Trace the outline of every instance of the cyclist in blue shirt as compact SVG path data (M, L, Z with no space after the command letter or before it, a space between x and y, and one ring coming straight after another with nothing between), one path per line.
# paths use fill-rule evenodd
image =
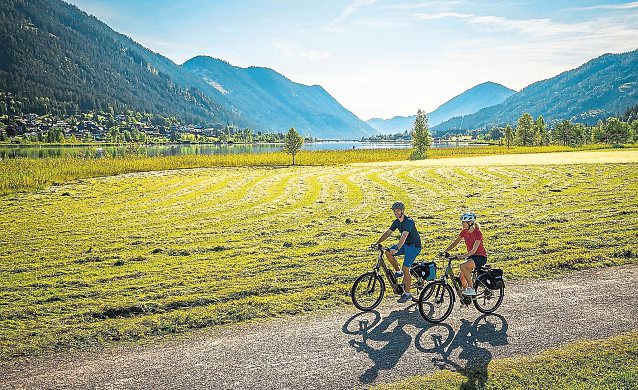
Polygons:
M392 205L392 209L396 218L389 229L380 237L376 244L383 242L398 228L401 233L399 243L390 247L390 251L386 252L386 256L396 271L395 277L403 277L404 292L399 300L402 303L413 300L410 293L411 277L409 270L418 255L421 251L421 242L419 233L416 228L414 220L408 216L404 214L405 208L403 202L396 202ZM400 270L395 255L404 255L404 258L402 270Z

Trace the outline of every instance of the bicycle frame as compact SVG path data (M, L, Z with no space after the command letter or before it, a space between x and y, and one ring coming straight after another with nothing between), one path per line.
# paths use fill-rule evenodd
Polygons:
M462 294L463 288L460 282L454 273L452 267L451 263L453 258L448 256L447 261L447 265L444 273L440 279L444 283L452 286L458 297L463 304L468 304L475 298L473 297L466 296ZM472 286L476 279L476 270L472 270Z
M379 256L376 264L373 269L377 275L382 275L379 269L383 269L383 272L390 283L394 292L399 295L403 293L403 284L399 284L394 276L394 273L387 267L383 258L386 250L389 249L380 247L376 249L379 251Z

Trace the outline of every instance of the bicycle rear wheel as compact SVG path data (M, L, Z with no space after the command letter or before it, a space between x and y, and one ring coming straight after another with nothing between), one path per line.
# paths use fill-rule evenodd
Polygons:
M480 279L475 282L474 287L477 295L474 297L473 302L477 310L482 313L491 313L497 310L504 298L504 281L501 281L501 287L495 290L489 289Z
M454 303L454 294L450 286L441 281L435 281L426 285L420 295L418 303L419 311L422 317L427 321L431 323L438 323L444 321L451 313Z
M377 307L380 303L384 295L385 289L385 284L382 278L374 272L370 272L363 274L356 279L351 290L351 296L353 304L360 310L365 311L370 311Z

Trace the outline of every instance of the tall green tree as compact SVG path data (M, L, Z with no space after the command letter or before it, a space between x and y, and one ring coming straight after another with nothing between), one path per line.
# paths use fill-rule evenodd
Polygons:
M638 142L638 119L636 119L632 121L630 125L631 132L631 136L632 142Z
M288 154L292 155L292 165L295 166L295 157L298 152L303 144L303 138L299 134L294 128L290 128L286 134L284 140L284 151Z
M496 126L494 126L489 130L487 134L487 138L494 141L501 140L504 134L503 132L503 128Z
M549 134L547 130L547 126L542 116L540 116L536 119L535 124L535 133L536 133L538 137L537 144L541 146L544 146L549 144Z
M572 137L572 125L571 121L567 120L563 120L556 126L552 133L553 138L555 143L566 146L570 144Z
M618 118L613 117L606 120L604 126L604 132L605 138L607 143L614 145L620 145L629 141L630 132L628 124L619 120Z
M505 133L505 137L506 143L507 148L510 148L512 144L514 135L511 127L510 124L507 124L504 133Z
M412 142L413 150L410 156L411 159L420 159L427 158L427 152L432 144L432 139L429 131L427 114L423 110L419 109L415 120L411 134L412 136Z
M525 113L518 119L517 124L516 132L517 136L517 144L524 146L530 146L534 145L537 138L536 133L536 129L534 121L532 117L529 113Z
M604 131L605 131L605 126L603 120L598 120L597 125L593 128L592 135L592 142L598 143L601 142L606 142Z

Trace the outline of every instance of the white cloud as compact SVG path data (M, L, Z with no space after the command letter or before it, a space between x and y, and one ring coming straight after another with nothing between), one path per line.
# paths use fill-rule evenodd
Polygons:
M465 14L453 12L440 12L438 13L421 13L415 14L415 18L422 20L433 20L445 18L456 18L467 19L475 16L471 14Z
M375 0L355 0L343 10L340 17L344 18L354 13L361 8L372 5L377 1Z
M595 10L599 9L608 10L624 10L638 8L638 2L630 2L632 3L618 4L610 4L591 6L587 7L575 8L573 9L584 10Z
M342 24L347 18L361 9L373 5L377 0L355 0L344 8L339 16L331 22L327 28L330 31L334 31L339 32L343 31Z
M442 8L446 9L453 6L457 6L465 3L465 1L453 1L424 1L415 3L413 2L404 3L389 5L385 7L386 9L399 10L411 10L425 8L431 9L432 8Z

